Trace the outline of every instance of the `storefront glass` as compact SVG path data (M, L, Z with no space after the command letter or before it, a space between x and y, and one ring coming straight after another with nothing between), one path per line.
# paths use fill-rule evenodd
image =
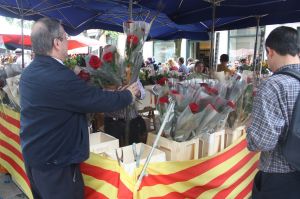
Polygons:
M164 63L170 58L176 57L175 56L175 42L173 41L154 41L154 46L153 44L154 52L154 56L157 63Z

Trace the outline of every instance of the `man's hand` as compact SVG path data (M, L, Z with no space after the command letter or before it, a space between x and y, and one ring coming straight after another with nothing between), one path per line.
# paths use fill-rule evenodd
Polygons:
M138 86L137 83L132 83L134 84L129 85L126 89L130 91L132 95L133 100L133 102L140 91Z

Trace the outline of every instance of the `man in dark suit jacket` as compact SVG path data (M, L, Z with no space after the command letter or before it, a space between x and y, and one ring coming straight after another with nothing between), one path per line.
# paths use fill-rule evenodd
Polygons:
M67 56L68 43L64 29L59 22L48 18L42 18L33 25L31 36L33 50L36 56L30 65L26 68L22 74L20 82L21 120L21 129L20 134L22 151L27 174L29 178L34 198L51 199L83 199L83 183L82 176L79 169L79 164L89 157L89 140L86 113L95 112L111 112L125 107L132 103L138 91L137 84L130 85L127 89L115 92L105 91L95 87L89 86L75 75L73 71L64 66L63 61Z

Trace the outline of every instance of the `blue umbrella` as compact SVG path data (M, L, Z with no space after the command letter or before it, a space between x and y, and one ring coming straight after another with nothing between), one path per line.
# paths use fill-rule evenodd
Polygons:
M123 22L129 20L128 1L107 1L103 0L98 1L92 0L88 1L74 0L65 1L53 0L43 0L45 1L29 0L24 1L18 0L0 0L0 14L6 16L26 19L31 20L36 20L45 16L61 20L67 32L72 35L75 35L87 29L99 28L121 32L123 31ZM149 22L153 19L155 19L150 30L149 39L171 39L176 38L199 39L206 40L209 38L205 27L185 25L179 25L170 20L167 15L159 11L144 7L140 5L134 5L132 11L134 20L141 20ZM167 37L168 33L170 33L171 37Z
M177 23L184 24L188 24L202 21L211 20L213 12L213 1L216 5L215 18L223 18L236 16L240 17L244 17L258 15L263 15L275 13L281 13L298 10L300 9L300 4L298 0L197 0L199 1L191 0L161 0L160 3L163 7L162 12L168 15L170 19L171 19ZM141 0L137 2L140 3L139 4L152 9L157 9L157 1ZM276 17L271 23L276 24Z

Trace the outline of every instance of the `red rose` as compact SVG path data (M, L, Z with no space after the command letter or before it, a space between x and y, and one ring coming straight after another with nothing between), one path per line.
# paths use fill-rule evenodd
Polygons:
M247 77L247 81L246 81L248 84L252 82L252 78L251 77Z
M233 101L229 101L228 100L227 105L233 109L235 109L236 105Z
M203 86L208 94L213 95L211 94L218 95L218 90L216 88L210 87L207 85L203 85Z
M103 55L103 60L106 62L110 62L108 63L112 62L113 58L113 53L111 52L109 52Z
M165 82L168 82L168 78L164 77L163 77L157 81L158 84L162 86L163 86L167 83Z
M83 70L82 69L78 75L79 77L85 81L89 81L90 79L90 74L87 72Z
M159 98L159 103L164 104L165 103L169 103L168 97L166 96L162 97Z
M97 69L100 67L101 67L102 63L98 56L92 55L91 56L89 62L89 64L92 68Z
M208 84L206 83L200 83L200 86L204 87L208 87Z
M172 95L173 93L175 95L180 93L176 90L172 90L170 91Z
M189 106L192 112L192 113L196 114L195 113L199 112L199 107L200 109L199 105L198 105L195 103L190 103Z
M127 43L130 43L128 44L132 43L133 45L137 45L139 41L138 37L135 35L128 35L127 38Z

